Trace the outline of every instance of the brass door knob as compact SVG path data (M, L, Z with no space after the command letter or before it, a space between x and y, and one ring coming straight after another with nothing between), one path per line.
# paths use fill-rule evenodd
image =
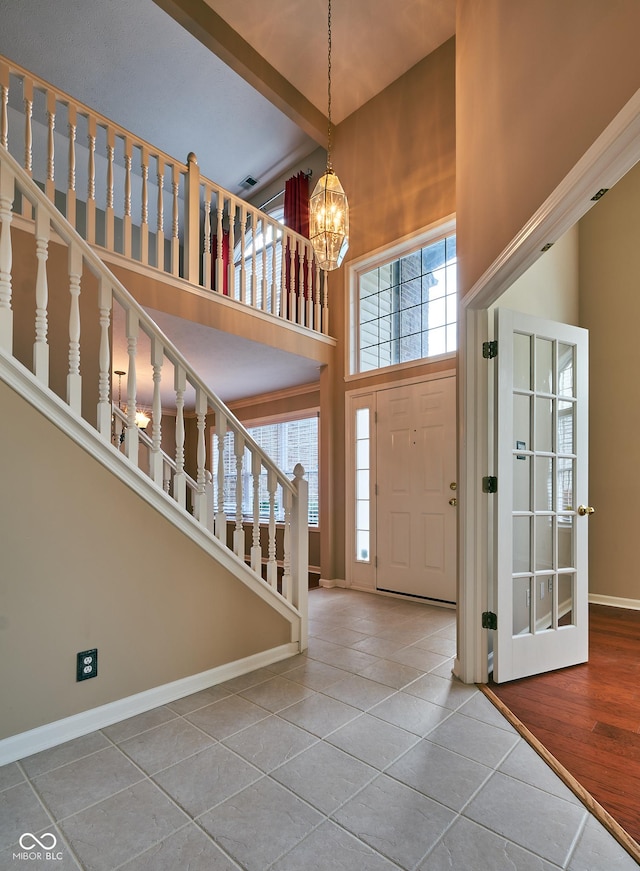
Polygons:
M595 513L595 508L588 506L580 505L577 510L580 516L587 516L591 515Z
M454 497L449 500L449 505L456 507L457 505L457 498Z
M454 491L457 489L457 482L451 482L450 485L449 484L451 490Z

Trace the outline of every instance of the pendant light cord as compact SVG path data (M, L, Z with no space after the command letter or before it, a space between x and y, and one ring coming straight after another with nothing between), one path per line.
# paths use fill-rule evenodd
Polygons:
M331 14L331 0L328 0L328 138L327 161L327 170L332 170L331 154L332 150L332 126L331 103L331 76L332 66L331 62L332 52Z

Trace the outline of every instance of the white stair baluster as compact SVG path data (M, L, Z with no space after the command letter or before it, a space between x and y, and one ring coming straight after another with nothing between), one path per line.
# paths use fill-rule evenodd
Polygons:
M150 463L150 475L153 481L159 486L163 486L163 457L161 447L162 431L161 416L162 418L161 385L162 369L164 357L164 349L162 343L158 337L154 336L151 343L151 352L153 372L152 428L152 441Z
M304 249L298 239L296 246L298 257L298 274L297 285L298 307L298 324L304 325L305 321L305 286L304 263Z
M198 387L196 391L196 414L197 436L197 471L196 478L197 488L194 509L194 515L204 527L208 527L208 506L206 492L206 424L207 398L205 392Z
M287 317L288 299L288 292L286 280L287 268L287 239L286 232L283 230L281 234L280 244L281 248L281 264L280 287L280 307L276 314L283 318Z
M47 121L48 125L47 144L47 175L45 187L45 192L48 198L53 202L55 197L55 139L54 135L56 111L56 101L55 92L49 90L47 93Z
M128 354L127 393L127 421L125 433L125 453L129 459L138 465L138 455L139 433L136 424L137 367L137 347L139 332L139 319L137 313L129 308L126 313L126 327Z
M110 377L110 326L112 302L112 290L110 285L104 277L99 277L98 300L100 332L99 361L98 402L97 417L98 429L104 439L108 442L111 437L112 407Z
M252 458L253 496L253 532L251 552L251 567L257 574L261 575L262 553L260 542L260 475L262 466L261 457L257 451L252 451Z
M322 320L321 299L321 279L320 270L314 258L311 258L312 270L314 270L315 284L314 282L315 296L314 304L315 312L315 317L314 328L319 332L324 332Z
M216 424L217 446L218 455L217 460L217 509L215 519L215 536L226 544L226 540L227 520L224 505L224 493L225 477L224 454L225 440L227 429L227 422L224 414L220 409L216 409Z
M0 66L0 145L8 150L8 107L9 85L9 67L3 62Z
M48 249L50 234L50 220L43 208L37 208L35 233L37 265L36 286L36 301L35 338L33 356L33 370L36 377L46 387L49 383L49 349L47 337L48 329L48 286L47 271Z
M216 279L215 284L215 288L218 293L224 294L224 269L223 246L223 224L224 202L222 194L218 191L217 198L217 212L216 235L215 270Z
M246 234L247 210L245 205L241 203L240 208L240 291L239 300L247 304L247 287L246 264Z
M80 316L79 301L82 270L82 254L80 248L72 242L69 248L69 263L68 267L69 277L70 308L69 323L69 353L68 358L69 366L67 378L67 404L79 415L81 414L82 388L80 369Z
M264 310L268 310L268 292L267 269L267 229L268 225L266 216L261 217L262 245L262 266L261 289L261 299L260 308Z
M86 214L86 240L91 244L95 243L96 217L95 153L96 145L96 121L94 116L88 116L88 147L89 151L88 158L87 199Z
M257 219L255 214L251 214L251 295L250 304L256 309L260 308L260 303L258 297L257 272L257 254L256 250L257 242Z
M291 537L292 507L293 497L291 491L287 488L283 486L282 490L284 509L284 532L283 557L282 596L291 602L292 598L291 565Z
M203 286L208 290L212 290L212 276L211 267L212 260L211 253L211 190L208 185L205 185L204 211L203 234L203 254L202 258Z
M165 257L164 216L163 191L164 179L164 162L162 158L158 156L157 161L157 185L158 189L157 198L157 225L156 248L156 265L159 270L164 271Z
M306 302L306 326L311 329L316 329L314 322L312 270L312 259L307 245L304 253L306 257L305 285L305 289L304 293Z
M233 549L237 556L244 559L245 551L245 539L243 523L243 479L244 439L243 435L238 431L234 431L234 449L236 465L236 511L235 526L233 538Z
M141 175L142 173L141 212L140 243L140 260L142 264L148 265L149 261L148 249L149 241L148 210L148 186L149 160L148 149L142 145L141 150Z
M175 276L179 276L179 203L178 199L179 191L179 182L180 174L178 165L173 165L172 172L172 227L171 250L171 273Z
M294 238L289 235L289 301L288 320L295 323L297 318L296 298L297 288L296 252L296 243Z
M176 394L176 469L173 481L173 497L182 508L186 508L186 480L184 468L185 454L184 394L186 387L186 372L180 365L176 365L174 385Z
M68 165L68 183L66 213L66 218L75 229L76 225L76 142L77 120L77 111L74 105L68 103L68 136L69 142Z
M328 285L327 276L325 272L322 279L323 287L323 299L322 322L322 333L325 335L329 335L329 319L328 296ZM318 285L320 282L320 276L319 278L320 271L318 266L317 271L317 275Z
M229 253L229 264L228 293L231 298L236 298L235 287L235 231L236 209L236 205L234 201L230 199L229 206Z
M25 120L25 132L24 139L25 143L24 162L24 167L29 176L32 176L33 142L32 116L33 104L33 81L25 77L23 84L24 110Z
M112 252L114 248L115 229L114 225L115 221L114 214L114 171L115 137L114 131L111 127L107 127L107 180L106 203L105 232L105 247Z
M277 570L276 547L276 527L275 504L277 485L277 477L275 471L270 468L267 475L267 487L269 495L269 512L268 545L267 582L275 589L277 589Z
M277 225L272 221L271 226L272 237L271 242L272 255L271 284L271 306L270 310L272 314L277 315L278 313L278 301L277 272L276 264L277 262L276 254L278 245L280 244L278 238Z
M124 256L130 259L132 254L132 232L131 209L131 179L132 157L132 146L130 138L125 136L124 145L125 177L124 196L123 242L123 250Z
M11 232L12 208L14 197L14 177L8 166L4 163L0 163L0 348L11 355L13 350L13 322L12 299L12 249Z

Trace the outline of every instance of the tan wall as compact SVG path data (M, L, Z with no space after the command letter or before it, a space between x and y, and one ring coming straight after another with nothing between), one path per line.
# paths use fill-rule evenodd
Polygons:
M503 294L492 308L500 307L551 320L575 325L579 325L579 234L577 224L563 235L548 252L542 256Z
M589 521L589 584L591 593L640 600L636 543L640 524L640 509L633 498L640 485L640 466L636 460L640 427L640 406L637 400L640 365L640 344L637 337L637 326L640 321L640 183L640 165L636 165L580 222L580 321L590 332L590 463L589 502L597 511Z
M457 158L459 287L465 294L576 163L640 85L637 39L640 28L640 4L635 0L537 0L531 3L520 0L458 0L456 42Z
M389 245L455 213L455 40L451 39L339 125L336 131L333 165L348 196L350 208L350 247L347 261ZM331 322L329 332L339 340L333 360L321 376L321 441L322 445L321 496L322 558L322 577L326 579L345 579L345 394L347 390L370 385L379 385L452 367L452 361L420 365L395 372L364 377L345 383L345 353L348 325L346 318L346 270L344 266L329 276Z
M5 459L0 501L0 739L290 641L287 623L124 485L0 381L0 444ZM79 684L75 681L76 652L97 647L99 652L99 677Z

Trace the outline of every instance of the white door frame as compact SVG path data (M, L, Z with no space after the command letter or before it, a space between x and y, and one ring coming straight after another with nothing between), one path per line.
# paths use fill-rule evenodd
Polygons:
M538 210L461 301L459 315L458 448L459 481L458 620L458 649L453 672L465 683L487 682L488 676L488 631L481 628L481 613L488 609L489 595L488 572L489 544L488 537L489 497L481 492L481 478L486 475L492 449L488 442L488 389L489 367L482 367L482 344L488 336L488 309L539 257L544 246L556 241L594 205L592 198L597 191L610 188L634 166L640 155L640 90L638 90Z

